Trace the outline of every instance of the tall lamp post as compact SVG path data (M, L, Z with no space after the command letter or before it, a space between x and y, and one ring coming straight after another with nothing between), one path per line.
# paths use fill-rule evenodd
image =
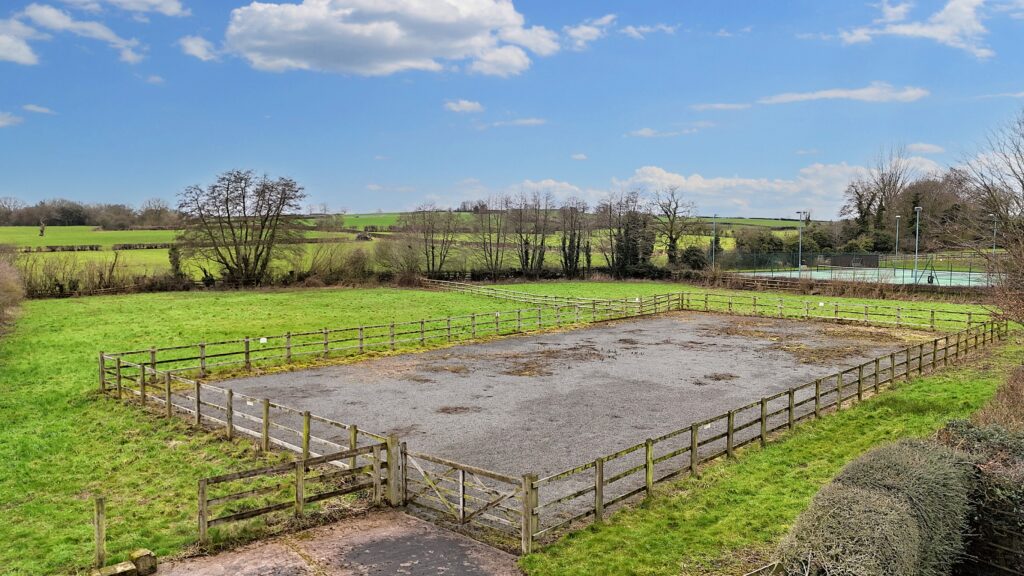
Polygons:
M915 246L914 269L914 283L918 284L918 270L919 250L920 228L920 222L922 207L916 206L914 209L916 217L915 226Z
M715 266L716 249L717 239L717 214L713 214L713 233L711 243L712 243L711 260L711 265L713 269Z
M797 277L798 279L802 277L802 232L805 218L810 214L806 211L797 211L797 213L800 218L798 225L798 246Z

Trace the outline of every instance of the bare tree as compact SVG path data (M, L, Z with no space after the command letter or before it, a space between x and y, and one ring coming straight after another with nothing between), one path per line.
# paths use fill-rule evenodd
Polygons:
M1024 321L1024 109L1013 120L990 135L986 149L965 163L964 173L968 184L967 193L976 208L973 217L979 252L987 258L990 271L997 275L1000 307L1006 315L1018 322ZM994 243L1002 248L1002 252L984 249Z
M696 205L692 202L686 201L678 187L672 186L655 192L654 209L655 214L654 225L656 232L665 240L667 258L670 266L678 264L679 248L679 243L682 238L695 231L700 227L699 221L696 217Z
M266 176L257 177L253 171L232 170L219 175L215 183L204 188L194 184L179 194L179 209L185 218L185 228L179 237L185 256L206 258L220 266L225 280L242 285L252 286L262 284L269 276L271 263L292 251L303 250L302 240L304 228L295 216L301 208L305 193L295 181L287 178L272 180Z
M25 208L26 204L19 199L12 197L0 197L0 225L11 225L11 218L14 213Z
M524 193L509 201L508 218L511 235L514 242L521 270L527 276L538 276L543 268L547 247L547 238L551 234L554 221L552 194L535 191L528 195Z
M405 215L400 219L399 226L416 236L417 242L428 274L441 271L447 260L451 249L454 244L458 228L459 218L458 214L450 210L439 209L432 202L418 206L414 212Z
M878 204L878 195L877 190L869 181L862 179L857 179L849 183L844 193L845 202L840 211L840 216L851 218L857 228L858 233L866 232L872 223Z
M600 204L597 210L595 228L600 230L599 237L599 247L609 267L619 274L624 273L628 267L649 263L653 251L654 239L654 232L651 215L644 206L638 190L614 194Z
M509 200L505 195L489 199L485 204L481 203L473 214L474 222L474 236L479 252L479 259L485 268L496 279L503 267L507 244L509 228L507 220Z
M562 204L559 210L559 217L561 230L560 251L560 257L563 274L568 278L580 278L581 255L584 259L589 269L590 239L590 229L587 211L588 207L585 201L575 198L570 198Z

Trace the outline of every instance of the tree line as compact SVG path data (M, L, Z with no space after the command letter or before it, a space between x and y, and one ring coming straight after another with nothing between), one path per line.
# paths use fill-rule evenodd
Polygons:
M46 226L91 226L100 227L106 230L126 230L132 228L158 228L175 229L181 225L180 214L164 200L157 198L148 199L137 208L125 204L109 203L93 203L87 204L61 198L41 201L31 205L13 197L0 197L0 226L40 226L40 232L44 235Z

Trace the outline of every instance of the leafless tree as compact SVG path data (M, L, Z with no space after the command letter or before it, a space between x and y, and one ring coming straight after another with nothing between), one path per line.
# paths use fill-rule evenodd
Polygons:
M305 193L295 181L287 178L272 180L266 176L257 177L253 171L231 170L220 175L214 183L204 188L197 185L190 186L180 193L178 209L185 216L185 227L179 238L184 256L206 258L220 266L225 280L241 285L253 286L263 283L269 276L271 263L276 259L285 257L287 252L303 250L302 240L304 228L295 216L301 208Z
M589 268L590 255L590 229L587 204L582 200L575 198L570 198L562 204L559 210L559 218L561 231L560 252L561 267L564 275L568 278L577 278L581 276L581 256L587 268Z
M11 216L16 212L26 207L26 204L19 199L12 197L0 197L0 225L11 225Z
M522 272L528 276L538 276L543 268L547 248L546 243L554 225L553 198L551 194L535 191L531 194L523 193L509 201L508 216L508 223Z
M1024 109L1014 119L991 134L985 149L979 154L965 162L964 174L968 183L967 193L975 207L974 217L978 249L988 260L990 271L998 275L999 304L1004 313L1017 322L1024 321ZM983 249L993 243L1002 248L1002 252Z
M687 235L697 231L701 226L699 220L696 216L696 207L694 203L685 200L681 191L676 187L672 186L656 191L653 206L655 215L654 226L657 234L665 240L668 263L671 267L678 263L679 249L679 241Z
M894 207L897 200L913 179L913 173L904 148L899 146L880 151L876 159L875 165L867 174L867 184L872 188L877 199L875 210L876 225L881 229L886 212Z
M374 258L378 266L392 273L399 284L406 285L415 284L420 273L421 260L418 248L409 236L400 235L390 239L377 242L374 247Z
M459 215L451 210L440 209L432 203L426 203L416 208L414 212L404 215L399 222L400 227L414 235L425 264L427 274L441 271L447 260L452 247L455 242L459 221Z
M496 278L503 268L509 230L507 219L510 200L505 196L499 196L490 199L473 213L474 225L473 235L479 251L478 257L483 267Z
M618 272L624 271L626 267L649 262L654 241L650 215L643 203L638 190L613 194L598 205L596 216L595 225L599 238L598 246L608 266Z

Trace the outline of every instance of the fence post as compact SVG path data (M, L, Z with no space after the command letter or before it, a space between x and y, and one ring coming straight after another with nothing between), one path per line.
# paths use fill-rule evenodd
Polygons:
M465 523L466 500L465 469L458 469L458 503L457 501L458 508L458 519L460 524Z
M423 346L425 345L425 320L421 319L419 323L420 333L420 345Z
M171 386L172 382L171 372L166 372L164 375L165 408L166 417L171 418L173 413L172 394Z
M904 352L905 356L905 371L904 373L905 381L909 382L911 379L911 347L907 347Z
M768 402L766 398L762 398L760 404L760 443L763 448L767 442L767 404Z
M393 352L395 349L395 323L391 322L389 326L389 332L390 348Z
M201 544L206 544L208 539L207 537L208 527L208 503L206 494L207 492L207 480L204 478L198 481L198 514L199 536L199 540Z
M901 327L902 319L902 307L898 306L897 305L896 312L896 326L897 328Z
M735 414L733 410L729 410L727 417L727 456L730 458L734 457L734 428Z
M758 305L757 296L753 296L752 299L752 303L753 313L755 316L758 315Z
M364 327L360 326L358 329L358 350L359 354L364 353ZM449 329L449 342L450 340L450 327Z
M889 382L895 385L896 377L896 357L895 353L890 353L890 373L891 371Z
M295 463L295 508L294 512L295 516L302 516L303 514L305 501L304 494L305 460L297 460Z
M833 307L834 307L834 319L839 319L839 304L840 303L836 302Z
M523 332L522 327L522 310L518 308L516 312L517 316L517 333L521 333Z
M194 410L194 424L197 426L201 426L201 385L199 381L195 381L194 390L195 401Z
M447 342L451 343L452 339L451 322L451 318L449 315L446 319L446 326Z
M863 394L864 390L863 383L863 364L858 366L857 389L857 396L858 402L863 401Z
M875 394L878 394L880 389L880 358L876 357L874 361L873 389Z
M924 344L922 343L918 345L918 374L919 376L923 374L924 358Z
M654 481L654 458L653 451L654 443L652 439L648 438L645 442L645 471L646 493L649 497L652 494Z
M301 445L302 451L302 458L307 460L310 456L310 433L311 423L310 418L311 416L309 411L304 411L302 414L303 421Z
M322 329L323 343L323 357L326 358L329 356L329 332L326 327Z
M265 397L262 401L262 416L261 439L261 450L264 452L268 452L270 448L270 400Z
M868 305L864 305L864 323L866 326L869 322L869 307Z
M291 332L287 332L285 336L285 350L286 362L290 364L292 357L292 336Z
M494 316L495 326L495 335L500 335L500 312L495 312Z
M699 448L699 426L695 423L691 425L691 436L690 459L690 474L697 477L697 472L699 460L698 452Z
M935 311L934 309L930 311L930 328L935 331Z
M250 345L251 341L249 337L245 337L243 340L244 346L244 367L246 371L251 371L251 360Z
M205 342L199 344L200 375L201 378L205 378L207 374L206 373L206 346Z
M95 555L94 563L96 568L103 568L105 564L106 560L105 538L106 526L105 499L101 496L95 497L94 514L94 533Z
M815 398L814 411L816 420L821 418L821 387L822 379L815 379Z
M521 549L524 554L528 554L532 553L534 536L537 524L535 510L539 502L538 491L534 484L537 480L537 476L533 474L527 474L522 477L522 513L521 536Z
M154 382L156 378L157 360L157 351L155 347L150 347L150 366L152 371Z
M474 314L471 314L471 336L474 340L476 337L476 313L472 313Z
M733 305L734 299L731 295L728 299L728 312L731 314L733 311Z
M358 429L356 425L353 424L348 427L349 435L349 449L353 451L357 449L358 445ZM349 469L351 470L357 468L357 456L351 456L349 463Z
M233 389L229 388L225 390L226 401L225 416L225 431L227 439L232 439L234 434L233 415Z
M98 372L99 388L101 393L106 393L106 375L105 356L103 352L99 352L98 365ZM118 357L118 366L120 363L120 357Z
M401 488L402 480L399 450L400 451L398 438L394 435L388 435L386 441L386 446L388 462L387 478L388 490L388 501L391 506L400 506L404 504L402 497L403 491Z
M708 293L704 293L704 311L709 311L709 302Z
M115 360L115 387L120 390L122 383L122 361L119 355ZM103 384L103 388L102 392L106 393L106 385L104 380Z
M594 503L595 507L595 521L600 523L603 519L603 511L604 467L604 459L600 457L595 460L595 499Z
M383 494L381 475L381 452L379 444L375 444L372 448L372 464L371 462L373 483L372 501L373 505L377 506L381 503ZM388 466L390 471L392 463L389 456ZM389 494L391 490L391 486L389 484Z
M795 425L795 390L791 388L788 392L788 428L793 429Z

